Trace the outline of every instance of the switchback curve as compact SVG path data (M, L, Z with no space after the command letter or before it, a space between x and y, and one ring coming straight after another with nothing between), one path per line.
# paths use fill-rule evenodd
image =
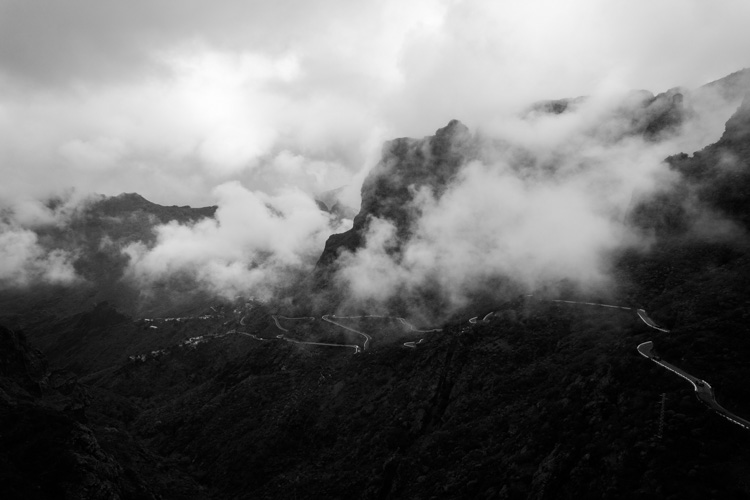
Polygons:
M693 376L681 369L661 359L654 351L654 344L651 340L636 346L639 354L686 380L693 386L696 396L701 402L717 413L731 422L742 427L747 430L750 430L750 421L742 418L728 411L716 402L712 386L704 380Z

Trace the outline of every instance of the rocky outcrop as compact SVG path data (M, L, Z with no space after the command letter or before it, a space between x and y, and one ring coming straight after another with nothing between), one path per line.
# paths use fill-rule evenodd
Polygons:
M416 192L425 188L431 190L439 199L462 165L476 156L475 139L467 127L457 120L453 120L446 126L436 131L435 135L421 139L399 138L388 142L384 145L381 160L373 169L364 181L361 192L362 203L360 211L355 217L352 229L344 233L332 235L327 241L317 266L320 271L333 264L341 252L355 250L363 245L370 220L377 218L387 220L395 225L400 240L406 239L412 230L412 223L418 215L412 202Z

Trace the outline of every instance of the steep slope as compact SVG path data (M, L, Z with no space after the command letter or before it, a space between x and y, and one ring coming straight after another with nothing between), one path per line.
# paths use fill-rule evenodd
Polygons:
M750 209L748 191L750 184L750 99L746 98L726 124L724 133L718 141L691 155L683 153L666 159L670 168L680 174L677 183L670 189L662 193L653 201L640 204L631 215L632 221L639 227L653 230L663 238L669 234L682 235L690 228L710 231L709 227L695 228L695 224L708 222L698 218L713 216L718 238L722 229L719 223L724 222L725 236L730 237L733 228L728 224L739 223L746 228L750 227Z
M362 186L362 203L359 213L355 216L353 227L347 232L333 235L328 239L318 263L318 268L323 269L334 263L341 251L352 251L362 246L369 222L373 218L385 219L395 223L400 239L408 238L412 221L417 217L411 204L415 192L424 187L430 188L439 197L457 173L461 165L472 158L473 139L467 127L454 119L447 126L436 131L435 135L420 139L400 138L386 143L383 148L382 159L368 175Z

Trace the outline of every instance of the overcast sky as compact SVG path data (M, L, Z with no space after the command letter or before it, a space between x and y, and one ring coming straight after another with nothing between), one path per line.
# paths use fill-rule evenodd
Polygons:
M658 92L679 85L695 87L750 65L748 52L750 3L745 0L511 0L503 1L237 0L65 0L0 0L0 200L10 202L75 187L78 191L111 194L135 191L160 204L215 204L221 185L238 180L245 189L269 193L295 186L308 194L361 181L363 171L376 161L382 140L399 136L425 136L455 117L477 129L533 100L642 88Z

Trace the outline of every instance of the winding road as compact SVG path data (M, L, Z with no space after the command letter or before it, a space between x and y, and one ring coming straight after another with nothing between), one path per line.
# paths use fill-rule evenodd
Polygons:
M573 301L563 300L551 300L551 302L564 303L577 304L581 304L609 308L625 310L632 310L632 308L628 307L600 303L584 302Z
M282 327L279 323L278 318L289 320L308 320L313 321L316 319L313 317L291 317L271 315L278 329L286 332L290 331L287 329Z
M664 329L658 326L647 314L645 310L641 309L637 309L637 314L642 321L647 325L652 328L662 332L669 333L670 330Z
M367 350L368 345L372 337L365 333L349 327L347 326L329 319L330 317L337 318L337 315L324 315L320 318L327 322L340 327L347 330L360 335L364 337L365 339L362 349ZM348 317L341 317L342 320Z
M704 380L695 377L675 366L661 359L654 351L654 343L650 340L637 346L637 350L641 355L686 380L693 386L696 396L701 402L717 413L731 422L744 428L750 431L750 421L742 418L728 411L716 402L713 389L709 383ZM653 328L663 331L665 331L657 327Z
M404 318L398 317L379 315L349 316L339 316L332 314L321 316L322 320L351 332L359 335L364 338L364 342L362 346L351 344L338 344L300 341L288 338L283 335L278 335L277 338L300 344L354 348L356 353L368 350L369 345L372 338L369 334L353 328L334 320L337 319L392 319L397 320L407 328L414 332L423 333L441 332L443 329L437 329L422 330L418 329ZM290 317L271 315L272 318L277 328L284 332L290 332L279 323L279 318L289 320L305 320L314 321L315 317ZM424 342L425 338L418 341L407 342L402 345L411 348L416 348L416 346ZM263 340L256 337L259 340Z
M641 355L689 382L693 387L697 398L712 410L729 421L750 431L750 421L736 415L719 405L715 398L712 386L706 381L693 376L681 369L663 360L655 353L653 341L647 341L637 345L637 350ZM332 314L321 316L322 320L364 337L363 347L356 344L343 344L303 341L289 338L283 334L277 335L277 339L297 344L323 346L354 349L355 354L367 350L372 337L366 333L355 329L331 319L360 319L364 318L393 319L397 320L412 331L422 333L442 332L442 329L419 330L402 317L382 316L378 315L356 316L338 316ZM662 328L650 318L644 309L599 303L564 300L554 299L549 302L585 305L630 311L634 310L640 320L650 328L668 334L670 330ZM283 332L290 332L279 323L279 318L291 321L303 320L315 321L316 317L291 317L271 315L276 327ZM229 330L227 334L234 333L250 337L258 341L265 341L273 339L265 339L251 333L234 330ZM402 343L405 347L414 349L426 339ZM468 319L469 324L474 325L479 321L477 316ZM167 321L193 318L155 318ZM493 311L483 317L482 322L487 322ZM245 326L246 315L239 320L240 325ZM145 319L145 322L152 322L156 319ZM532 294L525 297L533 297Z
M424 339L420 339L419 341L405 342L403 345L406 347L412 348L416 348L417 345L422 343L423 341L424 343Z
M422 333L427 333L440 332L443 330L435 328L437 329L422 330L418 329L409 323L406 319L399 317L395 317L395 319L399 320L402 324L411 330L415 332Z
M716 402L712 386L706 381L693 376L677 367L669 363L662 360L654 351L654 345L652 341L646 341L637 346L637 350L641 355L686 380L692 385L698 399L716 413L733 423L742 427L747 430L750 430L750 421L731 413ZM635 309L637 315L642 322L651 328L660 332L669 333L670 330L662 328L651 319L644 309ZM620 309L625 310L633 310L633 308L606 304L560 300L552 300L552 302L558 302L574 304L583 304L587 305Z
M414 332L421 333L426 333L441 332L442 329L435 328L437 329L422 330L418 329L402 317L398 317L379 315L344 316L328 315L338 319L393 319L397 320L407 328ZM363 332L360 332L339 323L334 322L328 319L325 315L322 319L336 325L362 335L366 337L365 346L366 346L371 337ZM416 348L416 345L421 344L424 340L423 338L418 341L406 342L402 345L412 348Z
M646 341L637 346L637 350L641 355L689 382L693 387L697 398L704 404L716 413L733 423L745 429L750 431L750 421L736 415L719 405L715 398L712 386L706 381L693 376L672 364L662 360L655 352L653 341ZM357 316L337 316L332 314L321 316L322 320L364 337L363 347L356 344L343 344L303 341L289 338L283 334L277 335L277 339L297 344L344 348L353 348L355 354L366 351L372 338L369 334L355 329L331 319L360 319L364 318L395 319L412 331L422 333L442 332L442 329L419 330L402 317L381 316L377 315ZM630 311L634 310L640 320L650 328L668 334L669 330L661 327L650 318L644 309L598 303L555 299L550 302L573 304L577 304ZM290 332L280 324L279 318L291 321L305 320L310 321L315 321L316 317L291 317L271 315L276 327L283 332ZM227 334L234 333L249 337L259 341L267 341L272 339L265 339L251 333L231 329ZM415 348L426 339L415 341L406 342L402 345L408 348ZM470 324L474 325L479 322L478 315L467 320ZM193 318L155 318L166 321L188 319ZM489 312L481 321L485 323L494 312ZM245 326L246 315L240 318L240 325ZM146 319L145 322L152 322L156 319Z
M551 300L551 302L574 304L579 304L600 307L632 311L634 308L600 303L584 302L564 300ZM660 327L649 317L644 309L635 309L637 315L643 323L652 328L662 332L668 333L671 330L664 329Z
M355 354L359 353L362 349L359 345L353 344L343 344L303 341L289 338L282 334L277 336L277 338L289 342L298 344L311 345L346 348L351 348L355 350ZM315 321L316 318L312 317L290 317L271 315L277 328L285 332L289 332L289 330L281 326L278 320L280 318L288 320L304 320ZM330 322L324 315L322 319ZM365 342L365 347L366 349L367 342ZM360 332L355 332L364 335ZM354 330L347 328L348 329L354 331Z
M257 335L246 332L239 331L235 330L230 330L230 331L226 333L234 333L250 337L256 340L261 341L265 341L270 340L272 339L265 339L257 336Z
M478 316L469 319L469 323L472 324L476 324L480 321L483 323L486 323L493 314L495 314L495 311L492 311L488 313L479 321Z
M301 341L285 337L284 335L278 335L277 338L289 342L299 344L309 345L324 346L344 348L352 348L355 350L355 354L359 353L361 349L359 345L353 344L346 344L326 343L305 341Z

